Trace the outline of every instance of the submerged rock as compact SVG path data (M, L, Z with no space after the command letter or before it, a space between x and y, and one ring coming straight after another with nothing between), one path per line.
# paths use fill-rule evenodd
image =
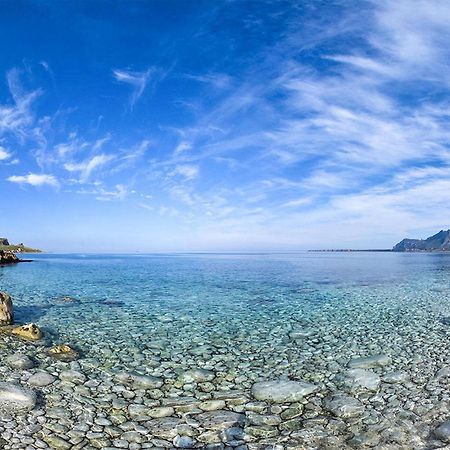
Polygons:
M276 381L268 381L255 383L252 387L251 391L253 396L258 400L267 401L276 403L295 402L301 400L306 396L318 391L318 387L312 384L301 381L296 381L278 380Z
M20 337L27 340L36 341L41 339L42 337L42 333L38 326L34 323L30 323L30 324L23 325L13 328L11 331L12 334Z
M346 373L344 377L344 384L348 386L352 391L355 390L363 389L371 391L377 391L380 385L381 381L380 376L373 372L369 370L363 369L349 369Z
M202 369L195 369L188 370L181 374L179 378L181 382L186 383L184 384L195 382L199 383L200 382L212 381L215 377L214 372L208 370Z
M434 433L436 437L440 440L444 442L450 442L450 421L445 421L435 429Z
M383 381L387 383L393 384L398 383L403 383L409 380L409 377L407 373L399 371L394 371L396 372L390 372L385 374L383 378Z
M4 382L0 382L0 411L5 412L14 412L24 410L32 410L36 404L36 394L30 389L25 388L19 385Z
M0 324L1 326L5 325L9 325L13 324L14 317L13 312L13 307L12 300L10 295L4 292L0 292Z
M116 376L117 381L126 385L132 385L136 389L153 389L161 387L163 384L163 380L157 377L125 372L119 372Z
M210 411L199 414L196 417L202 425L205 428L209 430L225 430L231 428L240 427L244 425L246 415L226 410L219 410L217 411Z
M52 375L47 372L43 371L39 371L28 379L28 384L29 384L36 387L44 387L51 384L55 381L56 378Z
M63 361L74 361L80 357L79 352L70 346L66 344L58 345L53 347L48 350L48 354L54 358Z
M25 370L30 369L34 367L34 362L27 356L19 353L14 355L10 356L6 359L6 363L12 368L18 370Z
M338 394L326 399L324 402L325 409L331 412L335 416L343 419L356 417L361 416L364 412L364 406L360 401L353 397Z
M388 355L380 354L379 355L375 355L367 357L358 358L352 359L349 363L349 367L353 369L357 368L362 369L369 369L379 367L383 367L391 364L392 362L391 358Z

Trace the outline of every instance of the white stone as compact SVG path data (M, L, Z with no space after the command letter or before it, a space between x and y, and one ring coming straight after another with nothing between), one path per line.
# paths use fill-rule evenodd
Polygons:
M301 381L296 381L278 380L276 381L268 381L255 383L252 387L251 391L253 396L258 400L266 401L275 403L296 402L301 400L305 397L317 391L318 387L312 384Z
M0 411L8 412L12 412L24 410L32 410L36 404L36 395L33 390L15 384L3 382L0 382Z

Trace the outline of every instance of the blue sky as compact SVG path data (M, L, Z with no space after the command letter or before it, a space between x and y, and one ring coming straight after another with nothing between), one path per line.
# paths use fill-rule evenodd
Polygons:
M4 207L0 234L52 251L193 251L290 250L335 247L390 247L404 236L424 237L450 225L447 202L450 185L450 2L437 0L359 1L83 1L63 2L14 0L3 2L0 18L0 40L3 44L0 71L0 191Z

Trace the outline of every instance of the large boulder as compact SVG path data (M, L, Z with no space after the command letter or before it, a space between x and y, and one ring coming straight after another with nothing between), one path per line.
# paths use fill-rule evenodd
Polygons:
M32 410L36 404L37 398L34 391L16 384L4 382L0 382L0 412L12 413L18 411Z
M251 391L255 399L265 401L276 403L288 403L301 401L304 397L317 391L318 387L312 384L301 381L277 380L275 381L268 381L255 383L252 387Z
M13 309L12 300L9 294L4 292L0 292L0 324L1 326L13 324L14 317L13 313Z

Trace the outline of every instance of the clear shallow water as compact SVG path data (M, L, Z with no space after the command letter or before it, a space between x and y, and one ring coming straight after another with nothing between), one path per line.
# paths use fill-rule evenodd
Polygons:
M349 349L357 355L393 347L391 353L407 352L415 338L420 339L423 324L430 333L447 334L450 327L441 320L450 314L450 255L436 254L343 253L300 253L292 254L222 255L33 255L34 262L0 269L0 288L10 293L15 300L17 320L25 322L33 321L61 340L77 344L88 357L101 357L115 368L138 366L152 373L156 370L145 365L146 358L152 356L152 344L163 346L168 358L175 358L175 368L193 363L210 364L215 355L231 352L236 368L249 357L259 374L283 373L309 375L304 373L304 364L295 366L297 360L307 361L334 351L336 358L346 357ZM300 346L289 339L288 333L301 329L314 333L317 343L311 338ZM63 296L73 297L77 303L60 302ZM316 374L326 362L314 365ZM394 343L387 338L390 334L396 337ZM133 351L137 356L137 362L133 360Z
M366 448L364 442L378 442L378 449L442 448L442 442L434 440L433 428L450 417L448 376L436 377L437 372L450 366L450 254L340 253L300 253L287 255L33 255L35 262L0 268L0 288L13 296L17 321L38 323L50 342L75 344L84 354L76 367L97 383L101 383L98 391L91 389L91 402L96 412L108 417L116 411L111 403L117 378L113 373L124 370L157 376L165 385L149 397L138 394L130 401L165 403L190 398L198 401L213 398L221 391L240 392L239 397L245 404L233 403L234 393L222 408L246 413L243 441L256 443L251 449L323 449ZM303 413L292 421L282 418L279 426L257 427L250 421L254 407L251 388L256 381L276 379L304 380L316 384L319 392L305 400ZM382 353L393 359L387 366L371 368L381 381L376 391L354 390L341 381L351 359ZM10 340L12 348L0 347L2 358L15 351L24 351L37 358L40 368L56 374L66 369L62 363L52 363L41 347ZM327 406L327 399L337 394L358 398L365 411L357 417L337 417ZM67 386L55 384L44 389L48 407L60 404L63 391L67 409L77 415L79 397L76 389L67 393ZM181 381L184 371L202 367L215 373L213 382L199 384ZM27 373L14 373L0 365L2 377L27 382ZM264 404L262 414L278 415L289 406ZM181 407L169 419L185 425L190 420ZM393 384L384 378L396 370L405 375L405 381ZM149 438L161 436L157 419L148 423ZM175 426L170 422L164 438L170 448ZM260 446L269 439L286 447ZM200 424L197 448L203 448L202 428ZM66 296L73 297L74 302L61 301Z

